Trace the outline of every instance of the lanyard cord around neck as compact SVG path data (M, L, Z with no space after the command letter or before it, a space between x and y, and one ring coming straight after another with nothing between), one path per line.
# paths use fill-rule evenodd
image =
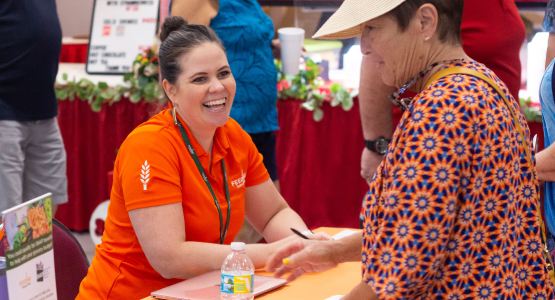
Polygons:
M219 214L220 226L220 244L223 244L228 230L230 219L231 212L230 207L231 207L229 190L226 171L224 159L222 157L222 166L225 184L226 200L228 205L227 212L227 218L224 230L223 225L223 218L221 209L219 203L217 199L202 165L193 147L183 126L178 119L177 125L180 131L182 137L200 173L214 200L214 202Z
M412 97L408 98L399 99L402 94L409 88L413 85L421 78L422 78L434 68L440 64L447 65L449 64L463 62L465 58L460 58L462 59L457 59L441 61L436 62L432 64L420 72L399 89L392 94L388 96L394 105L398 107L403 112L407 110L413 98Z

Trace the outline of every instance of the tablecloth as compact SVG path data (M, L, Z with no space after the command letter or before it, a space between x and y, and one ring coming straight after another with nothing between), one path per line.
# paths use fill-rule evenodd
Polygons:
M62 46L60 58L60 63L85 63L87 59L88 43L88 39L82 39L64 38L62 41Z
M310 228L315 228L324 226L333 227L345 227L358 228L358 217L363 197L368 189L368 184L360 177L360 159L364 145L358 103L356 99L353 108L347 112L338 107L331 107L328 102L323 105L324 116L322 122L315 122L310 111L305 110L300 107L301 101L291 99L278 101L278 121L280 128L277 132L276 156L282 195L293 209L299 214Z
M99 113L93 112L87 102L76 99L72 101L67 100L59 101L59 107L58 122L67 154L68 199L68 203L60 205L56 214L56 218L70 229L80 231L89 229L89 220L96 206L110 197L107 185L107 172L112 170L116 156L116 152L127 135L137 126L149 118L149 108L147 103L132 104L126 97L119 102L115 102L112 106L104 105Z

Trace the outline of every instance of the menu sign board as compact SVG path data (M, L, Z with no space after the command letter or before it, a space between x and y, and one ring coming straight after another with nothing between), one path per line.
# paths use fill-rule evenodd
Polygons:
M133 60L139 54L153 45L157 27L159 7L160 0L95 0L86 68L88 74L122 74L131 72Z
M53 245L51 198L51 194L49 193L2 212L5 235L4 244L6 263L6 274L9 299L26 300L57 300Z

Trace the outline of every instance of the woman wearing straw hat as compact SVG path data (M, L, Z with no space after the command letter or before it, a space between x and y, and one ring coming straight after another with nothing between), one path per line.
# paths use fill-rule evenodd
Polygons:
M317 33L314 37L336 39L361 35L361 47L363 54L375 62L375 67L380 70L384 83L398 88L389 98L405 112L373 180L367 198L363 233L334 242L296 241L284 247L268 260L267 269L279 276L292 271L289 280L293 280L307 271L323 271L341 262L362 260L362 281L343 299L555 299L555 292L548 275L549 265L542 250L542 223L538 215L537 181L528 127L517 103L506 87L491 70L469 58L462 49L460 30L464 0L346 0L340 8ZM398 97L408 88L418 94L410 99Z

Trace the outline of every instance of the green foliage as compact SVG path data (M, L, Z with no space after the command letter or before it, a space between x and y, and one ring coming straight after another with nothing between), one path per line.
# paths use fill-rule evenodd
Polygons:
M531 98L525 99L521 98L519 99L521 107L521 108L525 116L528 121L541 122L542 122L542 117L541 108L538 106L533 106L532 103Z
M313 118L317 123L323 119L324 114L321 108L324 102L329 101L332 106L335 107L340 105L345 111L349 111L353 105L353 98L358 95L358 91L349 91L344 85L337 83L333 83L330 87L330 93L320 92L319 87L325 83L319 76L321 72L320 67L308 57L305 61L305 70L301 70L298 75L283 75L281 61L275 61L276 68L278 73L278 99L284 99L291 98L300 99L304 102L301 105L302 108L313 112Z
M82 100L89 102L92 111L100 112L105 103L110 105L121 100L122 96L129 97L130 102L137 103L141 101L150 102L162 99L164 94L159 84L158 63L158 56L151 48L143 54L138 55L133 63L133 72L124 74L124 81L127 86L119 85L110 88L107 83L103 82L94 83L86 79L82 79L78 81L74 78L70 81L65 73L62 76L64 83L56 83L55 88L55 93L56 97L59 101L68 100L73 101L76 96Z

